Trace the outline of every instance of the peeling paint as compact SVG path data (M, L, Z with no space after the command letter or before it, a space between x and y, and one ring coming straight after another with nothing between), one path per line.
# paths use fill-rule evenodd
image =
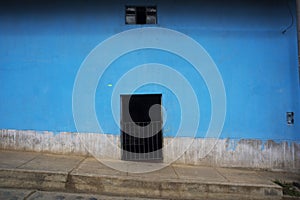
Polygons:
M229 151L234 151L236 149L237 145L236 140L232 140L228 139L226 141L226 146L227 146L226 150Z
M220 139L182 138L170 138L166 137L164 140L164 147L163 152L164 162L177 159L175 163L224 167L241 167L265 169L287 170L300 171L300 141L290 143L286 141L276 142L272 140L265 141L257 140ZM121 158L120 143L120 137L117 135L102 134L84 133L75 133L65 132L55 133L47 131L33 131L11 130L0 130L0 149L43 152L62 154L79 155L90 155L84 145L88 145L89 150L102 156L100 158L119 160ZM192 144L184 154L177 158L176 157L181 150L191 143Z

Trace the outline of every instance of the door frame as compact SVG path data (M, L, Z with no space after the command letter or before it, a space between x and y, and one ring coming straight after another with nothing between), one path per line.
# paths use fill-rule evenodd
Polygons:
M121 94L120 97L120 132L121 154L121 158L122 160L131 161L141 161L162 162L163 160L163 118L162 109L160 109L160 117L159 115L160 121L159 126L157 130L159 130L154 136L144 139L143 139L136 137L132 137L130 140L133 138L134 143L135 143L135 139L143 141L143 145L148 145L148 150L153 149L155 150L153 151L146 152L140 153L135 153L136 151L135 150L131 151L132 150L128 151L128 146L132 145L126 143L126 138L127 140L129 139L125 137L131 135L127 134L126 134L124 126L125 122L126 123L124 120L123 100L124 102L126 97L127 99L125 100L129 101L132 96L159 96L159 102L161 106L162 104L162 94L161 93L157 93L153 94ZM150 148L149 145L151 139L152 146ZM156 140L156 143L152 141ZM130 102L128 102L128 105L129 105ZM128 112L130 112L129 109ZM133 156L135 157L130 157Z

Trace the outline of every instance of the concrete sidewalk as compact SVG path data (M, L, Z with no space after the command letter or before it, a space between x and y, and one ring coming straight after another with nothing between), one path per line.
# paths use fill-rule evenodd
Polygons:
M264 171L240 169L207 167L203 166L172 165L166 166L162 169L157 171L146 173L130 173L118 171L110 168L100 162L94 158L90 157L46 154L42 153L9 151L0 151L0 188L17 188L52 191L88 193L134 197L177 199L283 199L282 188L271 181L278 180L289 182L295 181L299 182L300 178L300 174L293 173ZM164 164L160 163L151 163L116 161L105 161L111 165L116 165L138 170L145 169Z

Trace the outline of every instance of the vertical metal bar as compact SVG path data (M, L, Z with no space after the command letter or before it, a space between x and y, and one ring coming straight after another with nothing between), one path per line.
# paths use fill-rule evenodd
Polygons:
M132 139L133 141L132 134L132 127L130 123L129 126L129 131L130 135L128 135L130 141L129 144L129 150L128 159L131 159L132 153L131 155L132 149Z
M126 123L123 122L123 128L122 132L123 136L122 138L123 148L122 147L123 151L123 159L127 160L125 159L127 159L126 155L126 151L127 147L126 148L127 143L126 138L127 140L126 134L126 130L127 132L126 127Z
M136 152L135 149L135 126L133 124L132 122L131 127L133 131L132 134L132 151L133 149L132 159L135 159L135 155L136 157L135 152Z
M122 159L125 159L124 155L125 143L125 136L124 129L125 131L124 127L124 123L122 122L121 137L121 153Z
M144 128L143 130L144 123L141 124L142 128L139 135L139 159L142 160L144 155L143 155L142 151L143 153L142 148L142 143L144 132Z
M160 132L161 130L160 135L160 159L163 159L163 123L161 120L159 126L160 124Z
M123 130L124 130L122 121L120 121L121 127L120 133L121 137L120 135L121 149L121 158L123 159L124 158L123 155L123 150L124 148L123 143L124 145L123 141L124 133L123 135Z
M154 159L155 155L153 149L154 151L154 136L151 137L152 149L152 159ZM154 127L154 132L155 130L154 134L156 132L155 128L155 124ZM153 122L153 124L154 124L154 123Z
M124 151L126 148L125 144L126 146L126 126L124 122L121 123L123 124L122 131L122 142L121 140L122 144L121 143L122 147L122 155L123 159L126 159L125 155L125 151Z
M146 159L150 159L150 143L151 137L147 137L147 146L148 158ZM151 135L152 135L152 122L149 127L149 131L148 136Z
M140 127L140 123L139 122L137 127L139 128L135 131L137 132L136 137L136 159L139 160L140 158L139 150L139 146L140 140L139 141L140 136L140 132L139 127Z
M156 143L156 148L155 155L155 159L158 159L159 155L158 157L158 141L159 131L158 122L155 123L156 129L156 137L155 135Z
M147 129L144 129L143 140L142 139L143 143L143 154L144 154L143 158L146 160L147 159L146 156L146 143ZM147 127L147 124L146 125Z
M139 160L142 160L143 159L142 146L143 142L142 144L143 138L143 133L144 135L143 130L143 129L140 130L139 135L139 141L138 139L139 143ZM143 123L142 125L141 129L142 128L143 128Z
M143 124L143 128L141 132L142 132L140 140L140 155L141 159L145 159L144 154L145 156L144 151L144 145L143 144L145 132L144 131L144 125L146 124Z
M129 126L128 128L128 123L126 123L126 135L125 133L126 138L125 143L126 141L126 153L125 151L126 159L127 161L128 157L128 152L130 149L130 145L129 147L130 143L129 139L130 141L130 139L128 134L127 134L130 128Z

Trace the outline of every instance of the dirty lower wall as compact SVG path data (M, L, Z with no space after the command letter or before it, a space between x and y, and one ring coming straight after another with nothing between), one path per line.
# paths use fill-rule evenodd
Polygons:
M197 165L225 167L241 167L261 169L291 171L299 172L300 168L300 142L277 142L270 140L266 141L246 139L241 140L231 139L175 138L164 138L163 159L163 163L169 163L175 161L176 163ZM10 150L29 151L75 155L86 155L93 156L101 161L102 159L117 160L121 159L120 139L117 135L85 133L74 133L64 132L57 134L51 132L8 130L0 130L0 149ZM184 150L188 145L188 151Z

